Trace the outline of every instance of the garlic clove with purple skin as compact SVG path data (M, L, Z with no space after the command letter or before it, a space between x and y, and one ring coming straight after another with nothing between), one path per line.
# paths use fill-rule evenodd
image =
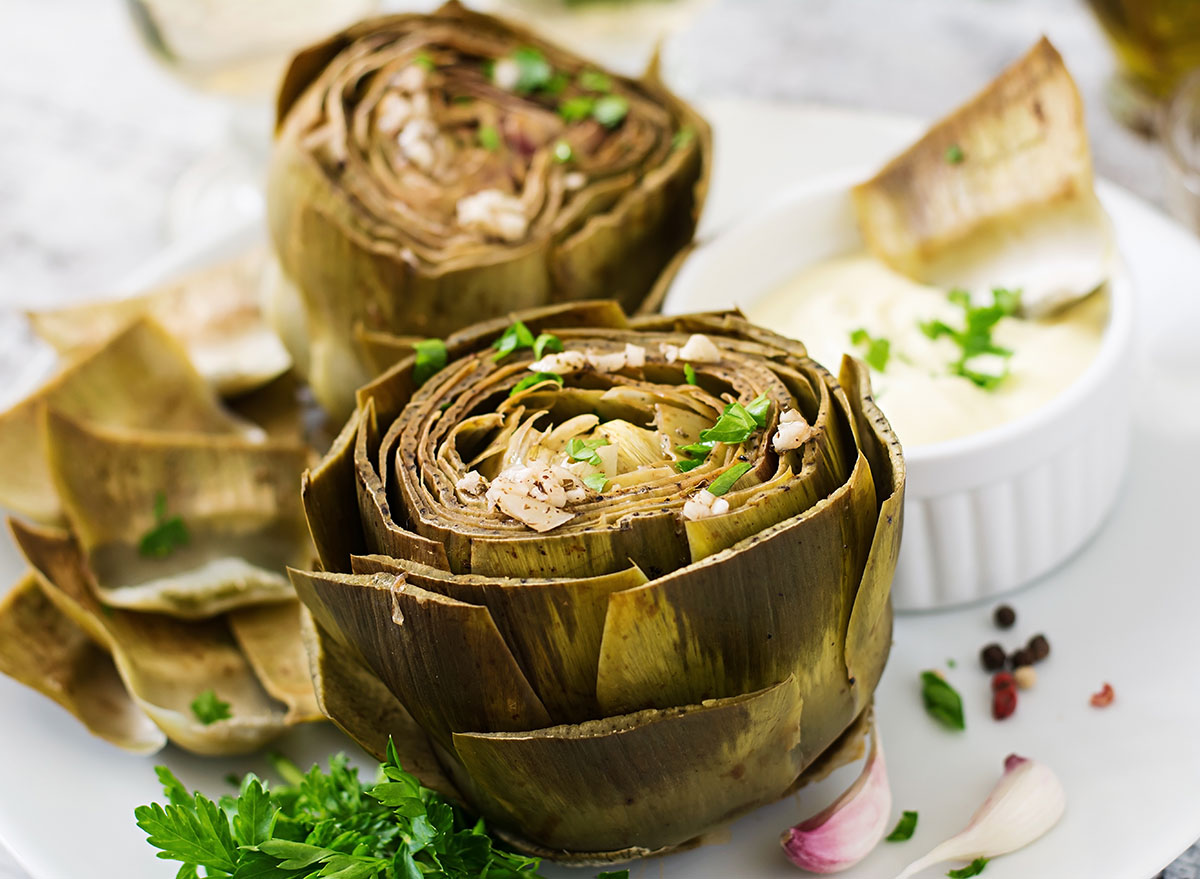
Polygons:
M878 726L872 723L871 746L862 772L852 785L827 808L784 832L781 838L781 844L787 856L796 866L813 873L827 874L847 869L865 858L879 843L887 831L891 814L892 798Z
M976 858L989 858L1005 854L1027 846L1049 831L1061 817L1065 809L1065 793L1056 775L1044 764L1013 754L1006 757L1004 774L963 830L908 866L895 879L908 879L928 867L948 861L970 861Z

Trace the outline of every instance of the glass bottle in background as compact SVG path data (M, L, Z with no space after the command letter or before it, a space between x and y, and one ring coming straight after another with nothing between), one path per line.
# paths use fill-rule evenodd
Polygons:
M1200 2L1196 0L1086 0L1113 45L1119 68L1110 83L1107 95L1109 109L1120 122L1148 136L1156 136L1160 112L1166 100L1189 72L1200 67Z
M231 108L227 147L206 156L184 173L169 196L166 232L171 239L206 233L217 227L255 219L262 213L262 179L270 144L273 96L292 53L376 11L380 0L125 0L141 40L166 69L191 87L226 98Z

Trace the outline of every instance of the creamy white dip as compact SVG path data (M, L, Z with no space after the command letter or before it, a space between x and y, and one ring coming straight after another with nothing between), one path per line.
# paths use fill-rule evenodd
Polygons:
M1097 353L1109 311L1108 297L1100 292L1050 317L1038 321L1003 317L992 333L993 342L1014 352L1009 362L1009 375L992 391L949 371L962 352L951 338L930 339L920 330L920 323L939 318L954 328L963 326L963 309L947 300L945 291L909 280L864 254L830 260L805 270L745 310L752 321L803 342L814 359L836 372L844 352L863 358L865 347L851 344L850 335L864 327L872 337L889 339L890 354L885 371L870 370L875 396L904 446L934 443L986 430L1023 416L1046 404L1081 376Z

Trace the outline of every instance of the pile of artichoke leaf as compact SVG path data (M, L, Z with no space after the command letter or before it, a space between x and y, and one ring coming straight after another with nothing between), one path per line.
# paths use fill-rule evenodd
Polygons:
M171 742L199 754L232 754L253 751L294 724L319 719L299 631L299 607L285 573L286 566L307 563L312 552L295 485L312 452L304 441L288 359L258 313L255 284L264 258L259 252L141 297L30 315L35 331L61 352L61 367L41 388L0 415L0 505L14 514L7 524L29 569L0 604L0 671L56 701L96 735L126 750L148 754ZM214 717L196 710L192 704L205 695L222 708Z

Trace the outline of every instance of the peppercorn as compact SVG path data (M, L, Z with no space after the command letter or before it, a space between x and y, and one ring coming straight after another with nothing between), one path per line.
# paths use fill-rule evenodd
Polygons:
M980 655L982 664L985 670L990 671L996 671L1003 668L1007 659L1006 653L1001 645L997 643L991 643L983 648Z
M1012 673L1005 671L1001 671L994 675L991 682L991 687L994 692L1007 688L1012 688L1015 684L1015 679Z
M1002 720L1012 715L1015 711L1017 704L1017 688L1011 685L998 688L994 687L992 712L995 720Z
M1006 603L997 607L994 612L994 622L997 627L1003 629L1008 629L1012 627L1016 620L1016 614L1013 608Z
M1037 674L1032 666L1021 666L1016 669L1013 674L1016 684L1019 689L1026 690L1030 689L1036 685L1037 679Z
M1036 634L1029 642L1027 648L1031 654L1035 663L1047 658L1050 653L1050 646L1045 636L1041 634Z
M1014 652L1009 658L1010 663L1014 669L1019 667L1032 665L1034 660L1030 650L1026 648L1021 648Z

